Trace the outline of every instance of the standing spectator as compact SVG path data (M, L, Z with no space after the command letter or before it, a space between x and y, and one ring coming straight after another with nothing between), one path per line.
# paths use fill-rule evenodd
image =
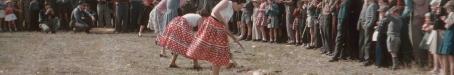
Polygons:
M448 15L446 19L443 19L444 23L445 23L443 27L446 28L445 32L444 32L441 49L438 49L437 53L438 53L444 58L440 59L443 61L442 68L444 70L442 74L449 75L454 75L454 26L453 28L454 22L454 6L453 1L448 1L446 5L444 7L446 8ZM447 72L449 71L450 73Z
M323 43L322 48L321 50L323 54L329 54L331 50L329 42L330 42L329 39L331 39L331 28L332 23L331 8L332 6L329 4L333 2L334 1L324 1L323 4L321 13L320 18L320 27L321 31L322 35L321 33L322 45Z
M296 5L297 1L298 0L283 0L283 2L285 5L285 16L286 32L289 39L287 40L290 40L286 43L293 44L297 41L295 41L296 37L295 39L295 34L293 34L294 32L292 28L293 24L292 21L295 21L293 20L294 16L292 16L292 14Z
M307 8L307 20L306 18L307 22L306 22L308 29L309 27L310 38L310 42L308 46L307 47L308 49L315 48L316 44L317 46L316 40L317 42L317 29L316 31L317 27L316 23L317 19L317 15L316 11L317 9L316 5L318 5L318 1L316 0L312 0L314 1L310 2L309 6Z
M98 18L97 25L99 27L106 27L104 26L112 27L112 16L111 18L112 11L108 6L108 2L110 1L106 0L98 0L97 7L97 11L98 15L97 13Z
M268 38L266 29L267 19L269 17L267 17L265 12L267 11L266 7L268 7L268 2L265 1L267 0L260 0L259 2L260 6L259 6L257 11L258 11L257 17L255 21L257 22L257 25L260 30L262 37L262 41L266 42Z
M132 31L136 30L139 26L140 22L140 19L143 18L143 13L142 13L144 10L144 5L142 0L130 0L130 4L131 4L130 8L129 12L130 11L129 15L130 14L129 18L130 16L130 21L128 26L127 27L127 31Z
M388 23L389 23L385 18L386 11L389 9L388 4L388 3L383 0L379 0L379 19L375 28L378 33L375 48L375 63L378 67L382 67L384 62L385 54L389 54L387 52L386 42L387 36L386 37L387 27Z
M129 0L115 0L116 8L115 12L116 11L115 17L116 15L115 21L116 19L115 24L116 22L115 28L116 32L127 32L127 28L129 23Z
M279 18L280 19L279 15L281 14L281 10L280 8L274 0L268 0L268 1L270 5L269 4L269 9L266 13L268 17L268 22L270 23L266 24L269 26L267 26L269 29L269 33L270 39L269 37L270 42L277 42L278 34L277 34L280 23L279 20L280 22Z
M57 3L57 5L55 9L58 13L54 13L60 18L61 24L62 22L61 27L63 29L69 29L69 25L71 12L71 9L73 9L73 7L71 3L72 0L58 0Z
M409 33L411 44L413 48L413 55L417 63L422 67L426 64L430 64L424 61L429 60L426 56L428 56L428 52L425 50L418 47L421 43L423 35L426 32L423 32L421 24L425 23L424 22L424 15L429 11L428 7L429 7L430 0L405 0L405 3L407 3L405 7L406 7L403 16L406 16L407 16L409 21L408 24ZM405 15L406 13L406 12L411 15Z
M3 32L3 28L6 28L4 30L6 30L7 30L6 27L7 26L3 24L6 24L4 23L5 13L5 9L6 5L4 0L0 0L0 33L2 30Z
M296 6L292 15L294 16L294 22L293 20L292 31L295 33L290 33L296 35L294 36L295 40L295 44L300 44L301 42L301 28L303 28L305 23L304 22L303 16L302 13L306 11L303 10L304 7L303 6L304 2L302 1L297 1L297 6Z
M392 68L393 70L397 69L398 66L400 62L399 61L398 57L398 53L401 47L401 38L400 36L403 24L402 18L399 13L401 13L401 9L399 7L395 6L396 7L391 8L386 15L386 19L390 20L390 25L389 23L388 27L387 36L388 34L387 42L387 46L388 50L392 57L392 64L393 62Z
M258 41L262 39L261 30L260 32L260 27L257 25L259 25L257 20L259 7L260 5L260 0L252 0L254 8L253 7L253 11L252 18L251 16L253 26L252 28L253 34L252 32L253 38L254 41Z
M241 22L240 24L241 28L240 26L241 30L240 28L241 32L240 39L252 39L252 32L253 34L252 29L253 27L251 19L252 13L253 15L254 7L253 2L250 0L246 0L246 4L245 2L241 10L242 12Z
M147 15L150 14L151 10L152 10L153 0L143 0L144 9L143 10L140 15L144 17L140 18L139 19L139 25L140 23L139 29L139 33L138 35L139 37L142 36L142 33L145 28L145 27L147 24L148 20L150 16Z
M348 53L345 47L347 43L346 39L347 39L345 35L347 30L345 30L347 26L346 27L346 22L348 18L349 11L352 0L342 0L341 2L339 11L337 16L338 20L337 30L336 43L334 54L334 56L328 61L333 62L338 61L340 59L345 57L344 53L345 54Z
M359 32L359 44L358 42L359 46L358 44L359 52L359 57L361 61L361 62L365 60L364 59L363 57L365 56L364 52L363 48L364 50L364 43L365 43L364 41L366 37L365 36L365 32L363 28L365 21L366 17L365 19L365 14L368 7L368 2L369 4L368 0L364 0L363 5L361 9L360 16L359 14L359 19L357 23L357 29Z
M85 31L83 32L89 33L89 31L93 25L93 24L90 23L93 22L94 18L94 16L89 14L88 9L88 4L85 2L81 1L80 3L79 1L79 6L73 10L72 15L72 19L74 23L75 31L76 32L81 31Z
M29 11L28 16L30 16L28 19L28 23L26 24L29 24L29 28L27 29L34 30L38 30L39 22L38 23L39 16L38 18L39 14L39 13L41 9L41 3L37 0L32 0L30 3L28 10Z
M432 29L434 24L432 18L432 13L427 13L425 16L425 22L423 26L423 30L426 31L426 35L432 38L428 38L427 39L429 43L425 42L422 42L420 43L429 44L429 51L432 56L433 60L433 68L430 72L434 74L438 74L440 70L440 66L441 66L439 60L439 56L436 52L437 49L439 49L437 45L437 44L441 42L441 38L439 37L433 37L433 36L431 37L431 32L432 32L436 33L435 32L437 31Z
M50 4L46 4L45 7L45 9L40 12L39 18L40 26L38 26L42 29L41 30L47 33L49 32L51 33L55 33L58 29L60 25L59 19L55 13L55 12L51 5Z
M364 22L362 28L365 32L363 32L364 34L363 33L364 38L364 42L360 44L363 44L362 50L363 58L365 62L364 65L366 66L371 65L373 60L372 61L371 54L373 51L372 44L372 36L374 31L373 28L375 25L378 18L377 13L377 11L379 7L375 0L367 0L368 2L368 6L364 14Z
M14 5L16 4L10 0L9 0L7 1L6 1L5 16L6 14L5 18L5 22L6 21L10 32L14 31L18 31L16 24L16 20L18 19L15 13L15 11L19 10L15 8L18 8Z

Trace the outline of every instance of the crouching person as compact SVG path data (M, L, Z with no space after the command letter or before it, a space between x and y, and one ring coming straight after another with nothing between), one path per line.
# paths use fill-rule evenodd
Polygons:
M45 5L45 9L40 12L39 18L39 22L40 22L39 26L41 29L43 31L47 33L55 33L58 29L60 26L58 16L57 18L53 9L52 7L51 9L51 5Z
M90 30L92 26L91 21L94 20L94 15L92 15L89 13L88 12L88 4L85 2L79 2L79 3L78 7L73 10L72 13L71 18L72 16L72 22L74 29L75 32L79 32L83 31L87 33L89 33L89 29Z

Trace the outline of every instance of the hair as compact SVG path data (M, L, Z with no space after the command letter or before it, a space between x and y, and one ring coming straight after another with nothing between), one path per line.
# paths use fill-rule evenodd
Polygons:
M208 10L204 9L198 11L196 12L202 16L202 17L206 17L210 16L210 12Z
M446 11L449 12L454 12L454 1L448 1L444 7L446 9L451 11Z

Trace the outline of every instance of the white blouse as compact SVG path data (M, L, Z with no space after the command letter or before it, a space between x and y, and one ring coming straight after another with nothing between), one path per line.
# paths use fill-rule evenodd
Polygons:
M212 12L214 11L220 11L220 13L223 19L225 20L223 21L224 23L229 22L229 21L233 15L234 12L233 7L232 1L227 0L223 0L219 2L213 9L213 11L212 10L211 16L215 16L213 17L217 18L214 14L216 13ZM225 7L223 10L222 7ZM225 5L227 6L222 6Z

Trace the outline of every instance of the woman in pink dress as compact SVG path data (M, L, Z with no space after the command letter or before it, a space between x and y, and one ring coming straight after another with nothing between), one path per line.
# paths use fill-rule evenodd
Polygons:
M228 24L229 21L233 14L232 2L228 0L222 0L214 7L212 11L211 16L206 18L201 25L200 25L195 38L191 45L188 49L187 55L191 58L197 60L204 60L208 61L213 65L212 70L213 75L218 75L221 66L229 66L232 61L230 61L231 59L231 54L229 48L229 42L228 37L230 37L244 49L243 47L238 41L230 32L227 28Z
M267 9L266 8L268 5L266 1L264 0L259 0L260 6L259 4L258 13L256 20L255 20L257 24L257 26L260 30L262 37L262 41L266 41L265 42L267 41L267 36L266 27L265 27L267 23L267 17L265 13Z

